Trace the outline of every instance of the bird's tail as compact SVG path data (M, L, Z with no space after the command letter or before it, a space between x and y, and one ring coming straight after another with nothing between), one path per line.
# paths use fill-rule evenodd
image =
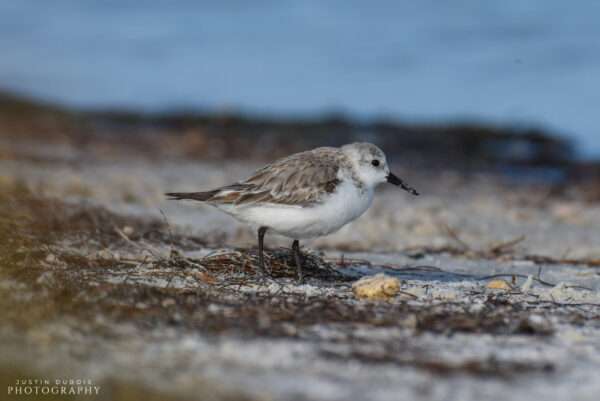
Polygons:
M202 192L174 193L166 193L165 195L169 197L169 200L187 200L206 201L208 200L221 190L213 190L211 191Z

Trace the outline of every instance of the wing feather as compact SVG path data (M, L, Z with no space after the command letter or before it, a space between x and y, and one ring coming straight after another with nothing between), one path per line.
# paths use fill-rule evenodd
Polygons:
M307 206L321 202L328 194L334 192L340 182L338 178L339 162L342 156L336 148L319 148L313 150L292 155L270 164L258 170L244 181L222 188L208 202L242 205L260 202L289 205Z

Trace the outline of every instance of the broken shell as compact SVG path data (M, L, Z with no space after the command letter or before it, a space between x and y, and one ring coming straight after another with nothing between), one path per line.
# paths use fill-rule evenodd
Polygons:
M400 282L397 278L391 277L381 273L377 274L378 275L367 277L363 277L352 285L353 292L356 297L361 299L378 300L387 300L397 295L400 290Z
M498 280L493 280L489 282L486 286L488 289L492 289L510 291L512 288L510 284L506 281L505 280L497 279Z

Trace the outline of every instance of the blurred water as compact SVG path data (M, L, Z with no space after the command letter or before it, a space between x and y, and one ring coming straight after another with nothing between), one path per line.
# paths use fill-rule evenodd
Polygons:
M95 0L0 0L0 86L82 107L121 106L160 109L180 107L231 108L249 112L298 114L340 111L367 118L382 115L418 121L470 119L510 124L535 124L579 140L584 156L600 156L600 135L596 123L600 101L600 2L530 1L394 1L371 3L355 0L323 1L224 1L220 2L144 0L99 1Z

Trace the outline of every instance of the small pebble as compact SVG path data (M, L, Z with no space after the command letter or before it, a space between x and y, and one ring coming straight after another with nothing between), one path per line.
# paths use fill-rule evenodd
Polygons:
M387 300L397 295L400 290L400 281L396 278L388 276L382 273L377 274L376 276L364 277L357 281L352 285L352 289L355 296L360 299L379 300Z
M485 286L489 289L491 289L509 291L512 289L511 285L506 281L504 280L499 279L495 280L492 280Z
M104 249L99 251L98 251L96 256L97 256L98 259L112 259L113 257L112 253L108 250Z
M175 305L175 300L171 298L168 298L162 301L162 305L163 307L167 307Z
M129 226L124 226L122 230L122 231L125 235L130 236L134 233L134 231L133 227Z
M525 283L522 285L521 290L524 294L528 293L530 290L533 284L533 275L529 275Z

